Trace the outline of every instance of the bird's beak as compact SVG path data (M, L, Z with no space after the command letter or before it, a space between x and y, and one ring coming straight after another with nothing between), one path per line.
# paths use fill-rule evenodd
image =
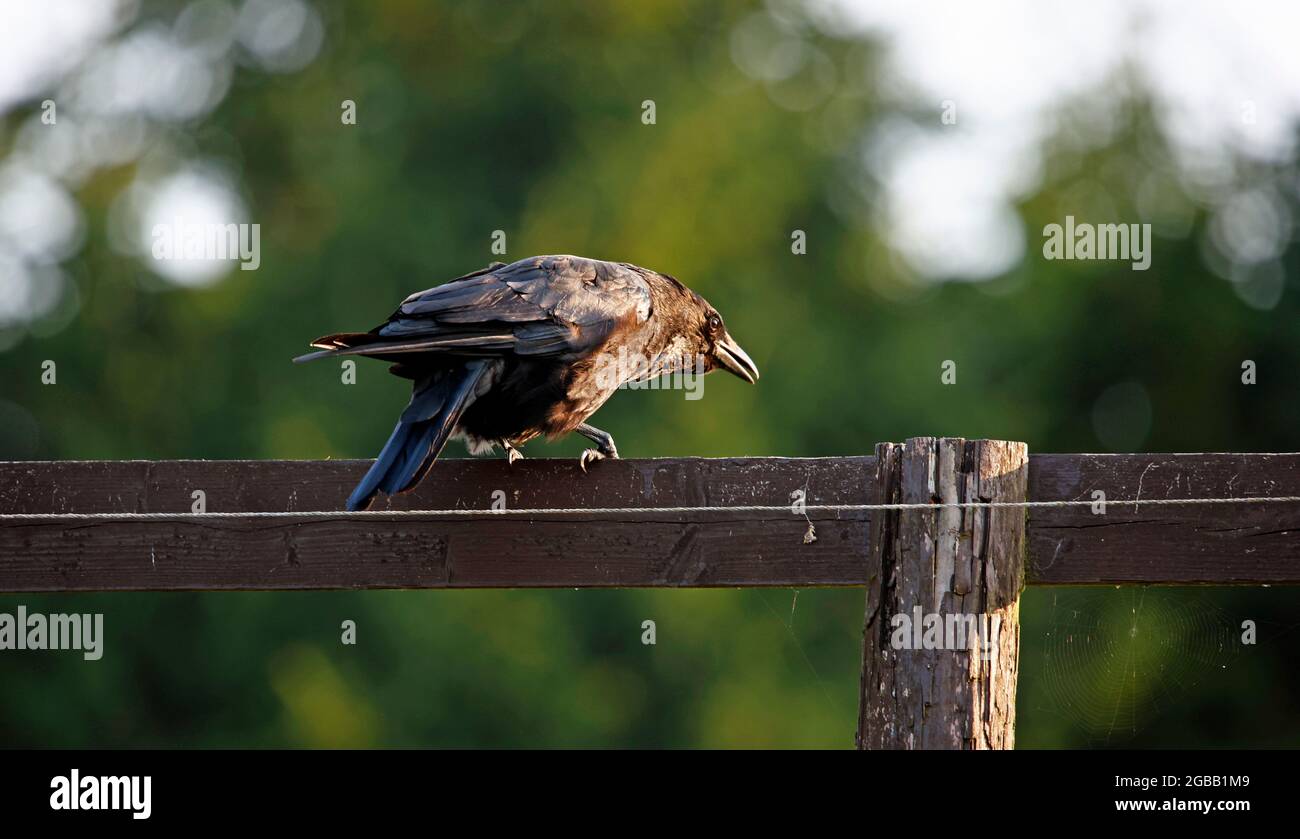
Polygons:
M754 363L743 349L728 334L724 334L715 346L714 356L721 366L733 374L751 384L755 384L759 377L759 371Z

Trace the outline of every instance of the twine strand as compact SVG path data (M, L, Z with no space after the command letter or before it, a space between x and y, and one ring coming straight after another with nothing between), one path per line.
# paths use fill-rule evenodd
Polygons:
M1053 508L1096 505L1177 506L1228 504L1252 505L1300 503L1300 496L1261 496L1249 497L1076 500L933 502L866 504L745 505L641 507L481 509L476 508L415 510L328 511L168 512L31 513L0 513L0 521L126 521L224 519L244 518L259 519L293 518L300 519L428 518L449 517L525 517L579 515L671 515L715 512L738 513L786 513L790 514L917 510L1005 508Z

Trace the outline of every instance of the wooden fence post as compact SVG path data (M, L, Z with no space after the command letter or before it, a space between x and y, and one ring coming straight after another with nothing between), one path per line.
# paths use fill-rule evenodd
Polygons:
M1019 648L1018 599L1024 583L1026 540L1026 508L965 508L936 506L934 510L895 510L873 513L869 530L867 599L857 746L863 749L1008 749L1013 747ZM980 501L1026 501L1028 457L1025 443L923 437L877 445L876 487L878 503L942 503Z

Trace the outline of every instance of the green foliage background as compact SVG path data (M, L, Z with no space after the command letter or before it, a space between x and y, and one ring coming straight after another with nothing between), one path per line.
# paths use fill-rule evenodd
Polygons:
M834 96L808 112L785 111L731 62L727 31L753 8L741 2L436 3L319 3L327 33L322 53L300 73L273 76L242 68L217 112L180 130L195 154L231 168L262 231L262 266L197 291L168 286L106 244L108 206L135 174L131 164L99 172L77 195L90 223L83 249L68 265L80 303L0 352L0 397L35 420L35 439L20 421L0 426L0 458L371 458L408 394L380 365L361 366L356 386L340 386L337 367L287 363L316 334L373 326L405 295L488 263L491 231L507 231L510 257L564 252L636 262L673 274L712 300L764 373L759 387L713 376L698 403L671 392L620 393L598 415L625 457L864 454L878 441L932 434L1026 440L1032 452L1105 450L1090 419L1098 395L1117 382L1140 382L1151 398L1147 451L1282 451L1298 449L1296 249L1285 254L1287 285L1278 307L1252 310L1201 259L1204 212L1170 180L1169 195L1194 221L1184 236L1156 238L1153 269L1141 275L1119 263L1043 261L1035 232L1101 194L1121 218L1138 219L1132 173L1169 165L1144 101L1129 102L1118 137L1086 155L1075 151L1067 106L1042 184L1022 205L1029 255L1011 274L985 283L930 283L911 276L866 220L876 189L860 153L863 128L892 109L878 93L876 45L809 32L840 74ZM103 611L107 633L105 659L91 665L70 654L0 653L0 745L851 746L864 597L860 590L152 594L0 598L0 610ZM1190 614L1234 628L1246 617L1260 622L1262 640L1220 667L1178 660L1180 646L1130 639L1120 665L1080 688L1052 655L1068 607L1128 620L1136 590L1077 593L1036 589L1026 593L1018 739L1022 747L1158 745L1300 745L1294 590L1150 591L1149 636L1168 638ZM1296 170L1241 163L1242 182L1292 182ZM1117 708L1114 725L1086 724L1073 703ZM577 456L579 443L529 446L529 456ZM0 121L2 152L35 105ZM144 15L169 21L181 4L146 3ZM58 360L58 386L40 386L41 360ZM339 645L341 620L358 621L359 645ZM340 125L340 100L358 102L358 125ZM958 384L939 385L942 360L958 360ZM640 622L657 620L658 645L641 646ZM1239 383L1243 358L1258 362L1259 384ZM808 254L791 254L791 230L808 231ZM641 124L642 100L656 100L657 125Z

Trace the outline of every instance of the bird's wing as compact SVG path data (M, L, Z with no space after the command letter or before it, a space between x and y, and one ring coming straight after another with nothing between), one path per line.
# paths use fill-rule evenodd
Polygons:
M409 296L385 323L368 332L326 336L312 343L323 350L295 360L308 360L326 355L362 354L382 356L434 352L458 356L577 356L598 346L618 323L643 324L651 315L651 293L645 276L633 266L568 256L544 256L522 260L510 265L495 265L450 282Z

